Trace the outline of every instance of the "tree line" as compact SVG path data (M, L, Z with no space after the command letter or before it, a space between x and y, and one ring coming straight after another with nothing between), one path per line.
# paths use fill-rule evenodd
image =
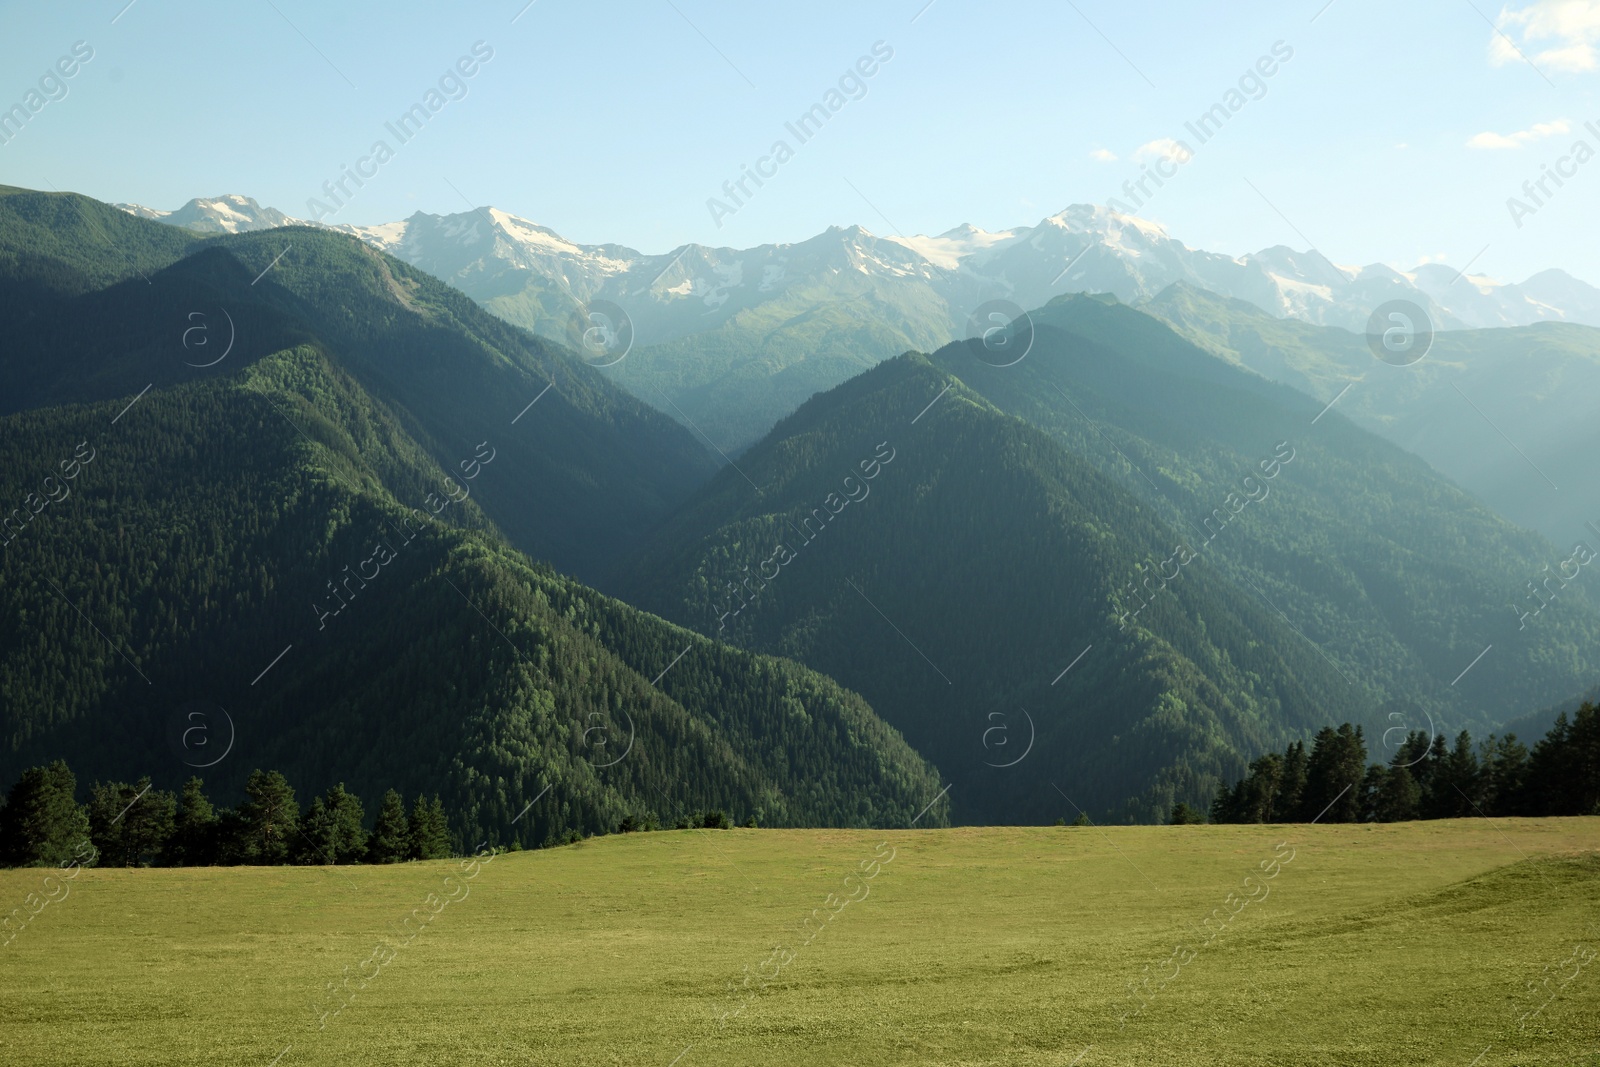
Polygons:
M153 789L148 776L134 783L95 783L86 805L76 802L76 778L63 760L25 770L0 805L0 866L56 866L72 858L87 839L100 866L175 866L385 863L450 857L453 850L449 827L440 798L418 797L409 812L397 791L387 790L369 831L362 800L340 783L314 799L303 812L287 779L280 772L254 770L245 786L245 800L235 808L216 808L206 796L201 778L191 777L178 794Z
M1247 775L1231 786L1223 784L1209 809L1213 823L1379 822L1472 817L1600 815L1600 709L1587 702L1570 718L1562 712L1549 733L1530 750L1510 734L1474 744L1467 730L1458 734L1451 745L1444 737L1410 730L1387 763L1368 763L1366 744L1360 726L1323 727L1308 752L1304 742L1292 742L1284 753L1268 753L1250 764ZM1172 814L1171 822L1200 821L1198 813L1181 804Z
M454 850L441 799L418 796L409 813L396 790L386 791L370 831L361 799L340 783L313 799L304 813L283 773L256 769L249 777L241 805L219 809L207 798L201 778L191 776L179 794L152 789L151 781L95 783L86 805L76 801L76 779L64 760L24 771L0 805L0 866L57 866L81 857L87 840L99 866L173 866L386 863L450 857ZM1220 787L1209 811L1212 823L1383 822L1469 817L1600 815L1600 708L1587 702L1569 718L1564 712L1531 751L1511 734L1474 743L1466 730L1453 740L1410 730L1387 764L1368 763L1366 742L1360 726L1323 727L1309 748L1300 740L1251 762L1246 777ZM677 828L728 828L732 822L718 809L679 818ZM1172 823L1205 822L1201 812L1181 802L1171 812ZM616 826L617 833L657 829L656 821L629 816Z
M302 813L291 785L281 772L255 770L247 780L245 801L236 808L216 808L206 796L201 778L191 777L178 794L152 789L148 776L134 783L95 783L85 805L76 801L76 778L64 760L26 770L0 803L0 867L57 866L85 856L84 842L93 847L87 866L158 866L379 864L450 857L456 849L440 797L418 797L408 813L399 792L386 791L371 829L367 830L364 803L341 783L330 788ZM684 814L673 823L675 829L731 829L735 823L724 810L713 808ZM615 833L655 831L663 826L655 817L629 815L616 824ZM584 839L586 835L574 827L551 843L568 844ZM750 815L742 825L755 828L758 820Z

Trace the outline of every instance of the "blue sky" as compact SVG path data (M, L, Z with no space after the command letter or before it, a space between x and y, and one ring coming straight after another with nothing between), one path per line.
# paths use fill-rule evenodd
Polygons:
M1140 211L1192 246L1239 253L1277 244L1317 248L1339 263L1446 261L1512 281L1554 265L1600 285L1600 159L1577 165L1570 150L1600 119L1600 0L1535 0L1494 7L1481 0L1152 3L1111 0L980 5L966 0L776 5L683 0L600 2L501 0L463 5L246 0L229 6L180 0L116 1L12 8L0 46L0 109L21 101L80 39L95 53L0 151L0 182L173 208L193 196L239 191L294 215L383 137L394 152L331 218L366 224L490 203L587 243L614 241L655 253L688 241L739 246L807 238L831 224L859 223L876 232L936 233L966 221L990 230L1031 223L1074 202L1104 203L1183 138L1194 154ZM415 137L403 144L385 129L481 41L493 51ZM1293 55L1233 99L1244 103L1203 146L1184 127L1225 97L1280 41ZM783 138L794 153L732 213L716 220L706 203ZM805 144L784 127L826 96L880 42L894 54L833 99L844 103ZM1569 176L1535 207L1521 187L1564 159ZM1506 201L1514 194L1536 208L1515 224Z

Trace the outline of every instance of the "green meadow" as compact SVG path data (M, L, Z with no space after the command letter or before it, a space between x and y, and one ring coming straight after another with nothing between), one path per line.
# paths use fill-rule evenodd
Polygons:
M530 1064L619 1065L825 1064L1014 1065L1122 1064L1401 1065L1594 1064L1600 1038L1600 818L1445 821L1387 825L983 828L919 831L677 831L604 837L545 851L392 866L83 870L40 907L47 870L0 870L0 908L39 909L0 952L1 1059L8 1064Z

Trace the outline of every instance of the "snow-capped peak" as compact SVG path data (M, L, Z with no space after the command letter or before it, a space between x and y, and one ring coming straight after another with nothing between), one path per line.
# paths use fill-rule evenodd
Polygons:
M1105 233L1130 227L1147 238L1159 240L1172 240L1170 234L1159 224L1137 216L1124 214L1100 205L1074 204L1043 220L1040 224L1079 233Z
M663 340L716 327L729 316L792 292L839 284L843 277L932 288L957 327L975 304L1000 295L1024 307L1039 307L1065 292L1109 293L1130 304L1151 298L1179 282L1252 303L1275 315L1362 330L1373 308L1387 299L1410 299L1436 313L1437 328L1487 327L1555 319L1600 325L1600 290L1558 271L1542 272L1518 287L1476 275L1464 280L1439 263L1402 273L1378 264L1361 267L1335 265L1318 251L1277 246L1239 257L1189 248L1157 223L1100 205L1073 204L1033 225L992 232L967 223L934 235L876 235L860 225L832 228L806 241L738 249L690 244L653 256L621 245L581 245L534 221L490 206L440 216L419 212L403 221L371 226L338 225L330 228L353 234L490 304L530 286L551 286L569 299L649 300L636 314L649 317L652 334ZM197 199L170 213L132 204L119 206L133 214L209 233L230 233L302 223L240 194ZM540 306L511 299L507 307Z
M238 233L290 225L308 225L269 207L263 207L252 198L239 194L224 194L216 197L195 198L174 211L162 211L134 204L119 204L115 206L137 216L162 221L204 233Z

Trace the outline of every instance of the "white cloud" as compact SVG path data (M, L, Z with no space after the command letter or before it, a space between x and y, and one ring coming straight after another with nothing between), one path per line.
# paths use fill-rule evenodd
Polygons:
M1520 142L1513 138L1492 132L1484 132L1476 135L1467 142L1467 147L1481 149L1512 149L1520 146Z
M1506 134L1501 134L1490 131L1477 134L1467 141L1468 148L1494 150L1515 149L1533 141L1569 132L1572 127L1567 120L1556 120L1548 123L1537 123L1528 129Z
M1090 157L1098 162L1107 163L1116 162L1118 158L1115 153L1105 149L1095 149L1090 152Z
M1498 30L1490 43L1490 61L1492 66L1502 66L1528 59L1538 66L1567 72L1585 72L1600 69L1600 0L1536 0L1519 10L1503 9L1498 24Z
M1135 150L1132 154L1132 158L1139 161L1161 158L1166 158L1178 163L1186 163L1193 155L1192 151L1180 142L1170 138L1161 138L1146 143Z

